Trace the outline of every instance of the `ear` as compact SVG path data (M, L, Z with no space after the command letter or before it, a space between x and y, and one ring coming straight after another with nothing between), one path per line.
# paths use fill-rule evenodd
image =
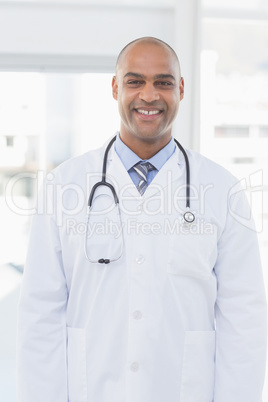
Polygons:
M181 77L179 86L180 94L180 99L181 101L184 97L184 79L185 78Z
M118 98L118 86L116 76L113 76L112 83L112 94L114 99L117 100Z

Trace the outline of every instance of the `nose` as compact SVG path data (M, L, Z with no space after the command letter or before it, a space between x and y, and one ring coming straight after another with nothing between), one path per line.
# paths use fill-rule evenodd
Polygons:
M158 92L154 86L154 85L150 83L146 83L143 87L139 94L139 98L144 101L148 103L150 103L156 100L159 100L160 97Z

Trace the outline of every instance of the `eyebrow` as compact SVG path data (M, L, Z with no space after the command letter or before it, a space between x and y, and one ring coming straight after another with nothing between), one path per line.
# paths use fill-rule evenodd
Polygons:
M176 81L175 77L171 74L158 74L153 77L155 79L171 79L175 81ZM142 74L135 73L133 72L129 72L124 75L124 78L129 77L135 77L141 79L145 79L146 77Z

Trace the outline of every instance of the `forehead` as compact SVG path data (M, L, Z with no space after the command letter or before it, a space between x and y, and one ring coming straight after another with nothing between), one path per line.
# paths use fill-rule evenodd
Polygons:
M179 77L180 73L179 64L175 56L171 50L166 46L161 44L155 43L146 42L144 43L136 43L129 46L122 55L118 64L118 74L122 73L124 75L129 72L139 73L145 75L170 74Z

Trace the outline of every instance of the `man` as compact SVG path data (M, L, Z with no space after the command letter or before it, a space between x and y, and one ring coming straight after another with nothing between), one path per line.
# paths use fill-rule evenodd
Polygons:
M184 84L177 55L166 43L154 38L141 38L127 45L118 57L116 73L112 83L113 96L118 102L121 119L120 133L107 152L107 175L101 171L106 147L63 163L49 175L41 194L46 202L34 218L19 310L18 383L19 402L255 402L260 402L264 377L266 338L266 305L256 237L251 221L247 220L249 210L243 192L236 186L236 179L221 167L192 151L185 152L177 147L172 136L172 126L184 93ZM93 186L102 179L102 185L95 186L96 191L89 201L91 207L89 220L85 223L88 196ZM187 156L191 177L187 187Z

